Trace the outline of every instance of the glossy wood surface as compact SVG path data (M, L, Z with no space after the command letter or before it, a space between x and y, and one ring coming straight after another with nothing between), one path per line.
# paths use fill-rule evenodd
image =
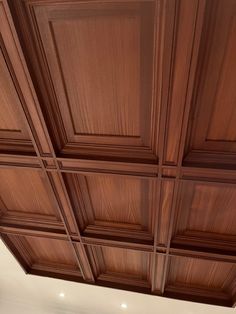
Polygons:
M0 59L0 71L1 75L0 77L1 93L0 97L1 107L1 118L0 125L1 137L4 138L4 137L11 138L13 137L17 139L17 138L25 140L29 139L29 135L26 128L20 109L20 104L18 96L13 83L2 52L1 50Z
M0 236L27 273L174 298L231 307L236 304L236 106L235 90L236 72L236 0L133 0L129 1L29 0L0 0Z
M207 1L205 21L202 32L202 38L199 56L199 64L193 102L193 120L190 138L190 151L194 151L214 152L217 156L223 154L222 159L223 164L227 158L227 154L236 153L236 146L235 142L236 138L235 125L236 120L235 107L235 101L236 97L234 85L235 80L236 68L234 54L236 47L236 2L228 0L226 4L222 1Z

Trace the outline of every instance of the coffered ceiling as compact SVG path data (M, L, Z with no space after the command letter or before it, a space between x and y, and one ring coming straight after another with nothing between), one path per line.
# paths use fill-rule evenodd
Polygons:
M0 104L1 108L0 127L0 233L2 239L27 273L146 293L161 296L233 307L236 302L236 80L236 0L128 0L107 1L85 0L24 0L12 1L0 0L0 42L1 46L0 67Z
M83 314L154 314L158 313L165 314L230 314L235 314L236 308L228 308L220 306L214 306L210 305L160 297L153 295L143 294L92 285L52 278L30 275L26 276L20 266L0 239L0 250L1 254L0 263L1 274L0 297L0 312L10 314ZM127 307L121 307L123 303Z

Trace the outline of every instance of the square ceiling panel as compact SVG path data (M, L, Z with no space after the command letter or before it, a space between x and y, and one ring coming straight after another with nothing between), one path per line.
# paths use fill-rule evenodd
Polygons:
M76 255L70 242L63 240L54 239L37 237L27 236L23 236L9 235L6 237L5 235L4 239L7 244L11 249L20 251L19 257L24 265L25 268L32 273L39 274L44 272L47 273L57 273L61 275L77 276L80 277L82 276L77 262Z
M36 40L42 42L37 51L44 81L47 85L48 103L41 102L42 108L48 123L56 150L59 155L76 155L80 157L132 160L134 156L138 160L157 161L156 146L156 141L158 122L158 113L157 104L153 102L152 95L154 43L154 2L110 2L98 4L93 2L87 3L76 2L72 3L65 3L61 6L53 3L36 5L31 7L35 18L32 30Z
M172 241L176 244L181 242L187 245L206 246L212 246L212 248L224 250L232 250L233 255L236 249L235 243L236 239L236 217L235 213L236 203L236 189L235 185L229 184L198 182L183 182L180 187L177 209L178 215L176 220L175 235Z
M50 186L42 170L21 169L13 168L12 169L6 168L2 168L0 171L1 180L0 181L0 192L1 196L0 219L2 224L9 223L14 225L29 226L37 228L52 228L63 229L63 224L60 217L60 213L55 199L50 192Z
M112 238L123 238L123 242L129 240L133 242L137 241L152 243L154 235L154 222L157 209L157 186L155 181L146 179L106 175L85 176L74 174L66 174L64 176L70 195L73 208L83 235L94 237L98 236L103 237L109 236Z
M132 285L136 287L136 288L141 287L147 288L150 286L151 274L151 254L137 251L111 247L98 247L100 246L92 247L91 246L87 248L89 256L90 261L96 274L99 281L104 281L110 283L116 282L118 284Z
M232 263L226 263L214 261L191 258L183 257L171 257L167 282L166 291L172 293L177 289L183 290L183 294L187 293L195 295L196 299L201 294L207 303L217 295L219 304L223 301L225 304L229 303L232 297L231 292L233 287L236 274L236 265Z

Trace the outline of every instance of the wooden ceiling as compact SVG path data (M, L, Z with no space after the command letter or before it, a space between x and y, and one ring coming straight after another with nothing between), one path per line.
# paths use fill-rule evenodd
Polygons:
M104 0L0 0L0 104L1 108L0 127L0 233L3 240L27 273L188 300L233 307L236 303L236 51L236 0Z

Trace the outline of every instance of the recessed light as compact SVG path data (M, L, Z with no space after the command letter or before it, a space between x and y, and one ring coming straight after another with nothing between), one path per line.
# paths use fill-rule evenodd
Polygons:
M62 298L66 297L64 296L66 295L62 292L58 295Z
M123 303L121 305L122 310L123 309L127 309L127 304Z

